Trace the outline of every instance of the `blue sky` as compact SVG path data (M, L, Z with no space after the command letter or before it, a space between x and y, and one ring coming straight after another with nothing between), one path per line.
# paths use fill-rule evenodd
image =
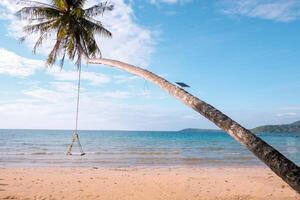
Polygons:
M113 32L113 39L97 38L104 57L121 60L144 67L172 81L182 81L192 86L189 91L227 114L237 121L249 128L265 124L274 124L289 123L300 119L300 65L300 20L300 2L296 0L217 0L213 1L179 0L138 0L134 1L114 0L115 10L99 18L107 28ZM43 46L37 55L33 55L31 49L37 36L33 36L26 42L20 45L17 38L22 36L22 26L25 22L17 21L12 14L20 8L12 0L0 0L0 128L31 128L72 129L74 125L77 74L74 65L68 61L62 71L56 65L51 69L45 69L44 61L53 40ZM211 123L150 83L129 74L102 66L90 65L84 67L80 114L80 129L173 130L189 127L202 128L216 128ZM87 6L95 4L97 0L89 0Z

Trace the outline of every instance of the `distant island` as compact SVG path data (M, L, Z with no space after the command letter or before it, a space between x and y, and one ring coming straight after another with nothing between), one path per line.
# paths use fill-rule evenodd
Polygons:
M266 125L257 127L253 129L251 129L252 132L257 133L300 133L300 121L296 121L296 122L290 124L276 125ZM202 129L192 128L189 128L185 129L179 131L181 132L223 132L223 130L213 129Z
M296 121L296 122L290 124L276 125L268 125L257 127L251 130L254 132L257 133L300 133L300 121Z

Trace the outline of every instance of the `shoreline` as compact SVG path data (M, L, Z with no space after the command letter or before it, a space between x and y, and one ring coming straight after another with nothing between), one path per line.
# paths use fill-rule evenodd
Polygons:
M128 169L133 169L137 170L150 169L156 170L161 169L175 169L173 170L190 169L194 170L201 169L251 169L257 169L268 170L271 172L273 171L269 170L270 169L262 164L260 165L210 165L212 166L204 165L146 165L124 166L107 166L103 165L99 166L43 166L45 165L37 166L10 166L12 165L6 166L0 166L0 170L7 169L60 169L101 169L106 170L123 169L127 170Z
M0 199L62 199L94 199L115 200L119 199L126 200L139 200L168 199L211 200L213 199L224 200L234 199L239 200L258 200L262 199L283 200L300 200L300 195L295 192L277 176L267 168L263 167L183 167L179 166L167 167L121 167L105 168L101 167L97 168L89 167L44 167L0 168Z

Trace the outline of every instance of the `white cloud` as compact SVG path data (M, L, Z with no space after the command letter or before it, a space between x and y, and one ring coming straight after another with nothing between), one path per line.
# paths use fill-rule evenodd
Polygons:
M45 65L44 62L36 60L25 58L18 55L13 52L0 48L0 74L7 74L12 76L16 76L23 77L31 75L38 69L42 69Z
M115 8L112 12L108 12L102 16L104 17L98 19L104 22L103 23L113 34L113 39L106 39L100 38L98 39L100 46L102 49L103 56L120 60L145 67L149 65L150 57L154 50L155 40L154 38L157 37L157 33L136 23L134 14L133 10L130 5L126 4L123 0L114 0ZM91 1L93 5L98 1Z
M103 56L110 58L117 59L139 65L144 67L148 66L151 55L153 53L154 49L156 33L148 28L142 26L136 23L134 13L130 4L126 4L124 0L114 0L115 8L112 12L106 12L103 16L97 17L113 34L113 39L106 39L98 37L97 38L98 43L102 51ZM20 5L16 4L17 0L1 0L0 3L1 18L9 20L10 22L8 29L10 35L16 38L23 37L22 28L27 22L17 20L13 15L16 11L20 9ZM55 38L50 38L39 51L44 54L48 54L53 43L51 40ZM29 37L25 44L30 48L32 48L37 38L34 34L33 36ZM87 0L87 6L95 5L100 2L95 0ZM47 2L46 0L42 2Z
M116 75L114 76L113 76L115 80L115 83L127 83L132 81L141 79L140 77L131 75L127 76L129 75Z
M112 92L106 92L102 94L104 97L112 98L121 99L127 99L129 98L131 94L129 92L123 91L114 91Z
M186 119L199 119L199 115L184 115L183 118Z
M17 11L18 7L16 5L16 1L8 0L1 0L0 3L0 19L12 19L13 17L13 13Z
M22 57L5 49L1 49L0 64L0 70L2 74L11 75L15 77L31 77L27 79L31 84L22 84L22 89L16 89L15 92L19 93L16 97L10 98L6 91L1 91L7 98L0 98L0 127L5 128L42 128L63 129L68 128L72 130L74 123L77 89L76 83L78 74L76 70L61 70L56 66L50 69L45 69L44 62L37 60ZM162 107L158 105L145 105L145 100L152 96L154 101L159 99L161 101L161 93L155 94L151 90L143 91L143 87L138 88L111 91L103 87L92 91L88 84L83 84L81 91L80 102L80 128L89 129L163 129L170 127L172 120L168 120L172 117L174 122L180 114L172 108ZM83 71L83 79L92 84L102 84L113 82L122 84L134 81L144 82L135 76L119 74L109 77L100 73ZM38 76L33 76L39 72L44 75L48 75L50 79L46 81L40 80Z
M0 74L12 76L21 78L31 76L35 74L39 71L44 72L42 73L48 75L55 80L60 81L69 81L73 82L78 80L78 71L76 70L62 69L58 66L54 66L50 68L45 68L45 62L40 60L26 58L19 55L13 52L7 50L3 48L0 48ZM81 80L85 81L89 84L95 86L99 86L113 82L116 84L122 84L131 82L141 80L138 76L128 75L123 74L110 76L102 73L89 71L84 68L83 67L81 76ZM31 82L34 83L35 80L31 78Z
M20 56L15 53L2 48L0 48L0 74L3 74L18 77L26 77L35 74L39 70L45 70L45 62L40 60L31 59ZM46 73L56 80L63 81L78 81L78 72L75 70L67 70L61 69L57 66L53 66L52 68L46 69ZM86 80L92 85L98 86L104 84L111 82L111 78L107 75L95 72L82 71L82 80ZM117 82L119 79L117 76L116 78ZM123 80L124 78L120 79Z
M286 106L278 109L278 111L276 115L275 115L276 117L287 118L296 118L298 117L299 119L299 114L300 106L296 106L297 105L293 106Z
M51 89L41 88L34 88L23 91L23 95L24 94L31 99L34 99L36 103L37 102L42 102L43 104L52 103L61 103L68 99L76 99L75 96L76 94L75 87L63 87L65 83L61 82L63 83L59 83L59 87L61 88L55 90ZM74 86L76 85L71 85Z
M258 18L277 21L282 22L287 22L295 20L300 17L300 0L220 0L223 13L227 15L237 15L250 17L254 18Z
M77 81L78 79L78 71L72 70L68 70L60 69L60 68L56 66L48 70L47 73L52 76L53 76L54 79L61 81ZM81 80L85 80L90 82L90 84L97 86L108 83L111 81L111 78L107 75L99 73L86 71L82 71L81 78Z
M87 88L83 88L80 98L80 115L79 121L81 129L128 129L151 130L168 129L174 122L178 122L182 123L181 119L182 113L173 109L175 108L153 105L148 105L143 102L139 103L135 102L133 105L130 101L138 99L142 100L144 97L141 92L127 92L121 90L112 92L90 92ZM0 127L12 128L39 128L62 129L72 129L74 125L74 121L76 100L76 86L68 82L54 82L47 85L23 90L24 97L18 99L0 102ZM129 98L129 101L124 100Z
M295 116L298 114L294 112L288 112L286 113L279 113L275 115L278 117L284 117L291 116Z
M287 106L280 109L284 110L300 110L300 106Z
M135 90L134 92L120 91L115 91L105 92L100 95L101 97L113 99L123 99L136 98L140 97L144 98L148 98L151 97L151 92L149 91L145 91ZM162 97L155 97L159 99ZM154 99L153 96L152 98Z

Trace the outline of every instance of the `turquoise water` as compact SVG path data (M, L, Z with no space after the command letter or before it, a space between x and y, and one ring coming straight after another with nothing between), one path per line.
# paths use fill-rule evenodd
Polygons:
M81 142L87 156L65 156L66 149L71 140L72 131L38 130L0 130L0 167L6 167L10 166L17 167L44 166L50 167L59 166L90 167L118 167L141 166L244 166L264 166L251 153L225 133L220 131L194 132L160 132L138 131L80 131ZM263 134L259 136L279 150L290 159L300 165L300 134ZM74 152L79 152L75 145Z

